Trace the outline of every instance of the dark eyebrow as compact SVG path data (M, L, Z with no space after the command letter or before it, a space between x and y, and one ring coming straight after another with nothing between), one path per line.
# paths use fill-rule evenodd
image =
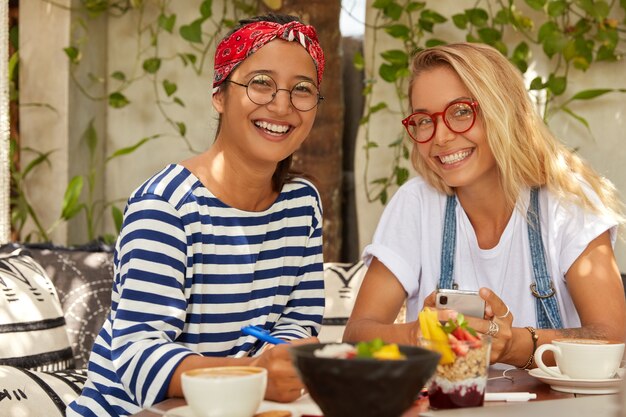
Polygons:
M450 105L451 104L462 101L466 101L473 102L474 100L473 98L467 97L460 97L453 100L446 104L446 107ZM422 112L427 113L429 113L427 109L412 109L412 113Z
M269 70L254 70L244 75L245 80L249 80L255 76L261 74L267 75L273 78L273 79L277 78L277 74L275 71ZM303 75L299 75L295 76L295 78L300 81L307 81L315 85L316 81L313 79L307 76Z

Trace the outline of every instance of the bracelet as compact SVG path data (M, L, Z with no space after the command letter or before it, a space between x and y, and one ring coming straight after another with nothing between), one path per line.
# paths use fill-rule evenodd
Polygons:
M533 346L532 351L529 358L523 367L519 368L524 370L529 369L532 365L534 361L534 355L537 348L537 342L539 338L534 328L530 326L526 326L528 327L525 327L529 332L531 335Z

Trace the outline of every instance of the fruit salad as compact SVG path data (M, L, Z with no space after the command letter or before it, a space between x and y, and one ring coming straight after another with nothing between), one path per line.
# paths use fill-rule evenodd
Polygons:
M407 358L400 351L398 345L393 343L389 344L385 344L380 338L367 342L358 342L355 346L346 343L338 344L330 344L325 346L321 349L317 349L314 353L314 356L346 359L363 358L369 358L381 360L401 360Z
M420 313L419 319L422 336L421 343L424 347L438 351L442 355L436 372L430 382L428 387L430 406L434 408L451 408L481 406L484 400L484 395L487 379L491 341L489 337L482 337L470 327L462 314L458 314L457 318L442 325L438 319L436 310L426 308Z

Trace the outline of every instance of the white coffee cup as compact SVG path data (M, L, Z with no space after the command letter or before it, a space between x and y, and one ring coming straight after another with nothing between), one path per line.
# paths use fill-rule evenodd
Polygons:
M625 344L621 342L578 338L569 339L554 339L551 344L544 344L537 348L534 357L537 367L549 375L558 378L581 379L606 379L613 378L620 366L624 353ZM542 357L545 351L553 351L559 373L544 364Z
M181 377L182 387L185 399L197 417L252 417L256 412L264 398L267 382L267 370L259 367L245 366L228 366L224 367L202 368L184 372Z

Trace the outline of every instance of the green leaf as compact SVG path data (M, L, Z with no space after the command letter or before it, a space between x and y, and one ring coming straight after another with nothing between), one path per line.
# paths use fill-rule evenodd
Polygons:
M545 86L541 77L537 76L539 77L536 77L531 81L529 89L532 90L540 90L544 88L545 88Z
M152 74L156 73L159 69L161 65L161 59L157 57L153 57L153 58L146 59L143 63L143 69L148 73Z
M165 92L168 97L175 93L177 90L177 84L166 79L164 79L162 83Z
M599 61L609 61L613 62L618 60L619 59L617 55L614 53L615 49L613 48L605 47L607 46L603 45L598 49L596 56L596 60Z
M495 29L486 27L487 28L481 28L477 30L477 32L481 40L485 43L492 45L497 41L501 40L502 36L501 32Z
M385 15L391 19L396 21L400 19L403 10L401 6L393 2L392 1L384 10L384 15Z
M392 3L393 0L375 0L372 5L373 8L379 9L381 10L387 7L388 7L388 5Z
M577 0L576 2L589 16L593 17L596 21L600 22L607 17L610 11L610 7L605 1L601 0L593 1L595 0Z
M29 164L22 170L21 175L22 179L26 178L31 171L38 166L43 163L47 163L47 165L51 166L50 162L49 157L54 151L49 151L44 153L40 153L36 158L29 162Z
M398 78L398 72L399 66L395 65L385 64L385 63L380 65L379 70L379 74L384 81L391 83L395 82Z
M554 1L549 1L547 11L549 16L554 17L558 17L563 15L567 12L568 8L568 2L564 0L558 0Z
M551 37L561 32L556 22L549 21L540 26L538 33L538 42L543 42L549 37Z
M117 236L114 235L109 233L106 233L102 235L102 239L104 243L111 246L114 245L117 239Z
M83 206L79 203L79 199L82 192L83 184L83 176L74 176L70 181L66 189L63 200L61 214L61 219L68 220L72 218L81 210Z
M375 105L370 107L369 109L369 113L372 114L384 109L388 107L386 102L380 102Z
M433 22L423 19L420 18L418 21L418 26L424 31L431 33L433 33L433 30L434 26Z
M500 9L496 14L496 15L493 20L493 23L499 25L507 25L513 23L514 19L512 17L512 13L507 9Z
M381 191L379 198L381 202L382 205L386 205L386 204L388 200L388 194L387 189L385 189Z
M447 43L446 41L439 39L433 38L426 40L425 45L427 47L432 47L442 45L446 45Z
M381 53L381 57L386 61L393 65L397 65L404 66L408 65L408 56L405 51L401 50L386 50Z
M180 135L184 137L186 135L187 127L186 129L186 124L182 122L177 122L176 124Z
M174 97L173 102L178 105L184 108L185 106L184 102L178 97Z
M580 100L589 100L615 91L617 90L611 89L590 89L588 90L584 90L577 93L567 101Z
M396 174L396 184L399 186L403 184L408 180L409 176L409 171L405 168L397 166L395 174Z
M571 61L574 67L580 70L585 71L589 68L590 64L590 63L586 58L579 56L575 56Z
M158 25L164 30L170 33L173 33L173 29L175 25L176 18L176 14L172 14L169 16L163 15L165 14L160 14L158 18Z
M361 52L360 51L356 51L353 56L353 60L352 60L354 68L358 70L358 71L362 71L364 68L364 58Z
M477 27L483 27L487 25L489 17L489 14L483 9L475 8L465 10L465 14L466 14L471 24Z
M197 59L196 55L195 54L187 53L185 54L178 54L178 55L181 59L182 60L184 65L187 66L189 63L194 64L196 63Z
M140 147L146 143L156 138L160 137L160 135L155 135L143 138L133 145L123 148L119 149L116 151L106 159L106 162L118 157L129 154L133 152Z
M542 10L546 3L546 0L525 0L525 3L535 10Z
M97 133L94 127L94 118L91 118L86 129L85 130L82 135L81 140L85 142L88 148L91 155L94 155L95 153L98 140L97 137Z
M401 24L395 24L389 26L385 28L385 32L387 33L394 38L401 39L409 39L410 37L410 30L408 26Z
M111 77L122 82L126 80L126 74L120 71L116 71L111 74Z
M200 11L201 15L204 20L209 19L212 15L212 0L204 0L201 5L200 7Z
M454 24L458 29L465 30L467 27L469 21L466 15L467 14L455 14L452 16L452 20Z
M113 205L111 207L111 213L116 231L119 234L121 230L123 222L123 213L117 206Z
M114 108L122 108L129 104L130 102L122 93L118 92L114 92L109 95L109 106L113 107Z
M547 56L551 58L556 54L563 51L567 45L568 41L566 37L562 33L554 33L546 37L543 42L543 49Z
M547 85L548 89L556 96L563 94L566 89L567 85L567 78L562 76L555 76L554 74L550 74Z
M411 14L412 13L416 11L421 10L426 6L426 2L418 2L412 1L407 4L406 9L407 13Z
M63 49L65 53L68 57L69 58L71 63L73 64L77 64L81 61L81 56L80 51L75 47L71 46Z
M203 22L202 20L196 20L188 25L184 25L180 27L179 31L182 38L192 43L202 43L202 33L201 26Z
M521 41L516 47L513 52L513 56L515 59L522 60L527 60L530 56L530 50L529 45L525 42Z
M586 119L572 111L569 107L565 106L560 108L562 109L561 110L585 126L590 133L591 131L589 124Z
M447 18L437 12L434 11L429 9L426 9L421 12L420 17L422 20L426 20L436 24L439 23L443 23L447 21Z

